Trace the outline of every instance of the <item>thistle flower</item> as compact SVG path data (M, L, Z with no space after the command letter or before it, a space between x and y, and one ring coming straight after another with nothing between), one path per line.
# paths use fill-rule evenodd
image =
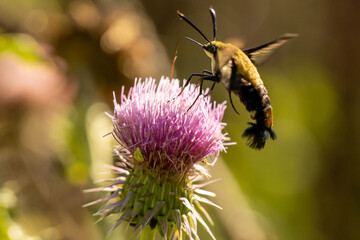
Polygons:
M201 215L205 216L209 222L213 224L209 215L200 203L204 203L219 207L205 197L216 195L200 188L212 182L197 184L199 180L209 177L206 166L214 164L220 151L224 151L229 143L224 143L228 138L221 132L225 125L221 122L226 106L222 104L211 103L210 97L201 96L194 106L189 110L197 96L195 84L185 88L181 95L177 96L181 90L178 80L170 80L162 78L158 86L152 78L142 81L137 79L126 97L123 86L119 105L114 94L114 115L109 115L112 119L114 128L112 134L120 146L115 150L118 160L111 168L116 177L106 180L111 182L109 186L93 189L89 191L107 191L111 192L110 196L92 202L86 205L104 202L98 213L102 219L111 214L117 214L119 218L110 232L123 222L134 227L134 232L138 230L142 235L144 229L148 226L152 229L156 229L164 239L173 238L183 239L184 235L198 239L197 232L197 222L201 223L209 233L214 240L215 238ZM209 156L215 156L210 163Z

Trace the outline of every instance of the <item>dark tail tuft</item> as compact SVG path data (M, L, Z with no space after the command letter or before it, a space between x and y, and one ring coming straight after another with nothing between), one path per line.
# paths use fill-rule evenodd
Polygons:
M252 126L245 130L242 136L243 138L247 138L247 144L252 148L258 149L259 150L263 148L264 148L265 144L269 137L269 135L272 140L278 139L277 138L276 134L272 128L267 128L262 125L253 123L248 123Z

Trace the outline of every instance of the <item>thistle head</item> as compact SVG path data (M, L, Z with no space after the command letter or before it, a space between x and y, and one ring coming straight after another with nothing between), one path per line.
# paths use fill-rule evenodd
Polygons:
M200 203L204 202L217 206L201 195L213 196L215 194L199 189L205 184L196 184L196 180L209 176L205 166L215 163L218 153L226 149L224 141L229 140L222 132L225 124L221 122L226 107L225 103L221 104L212 103L209 97L201 96L194 106L189 110L197 96L196 86L190 85L179 95L181 88L178 80L161 79L158 86L154 80L150 78L144 81L136 80L134 85L125 96L123 86L119 103L116 99L114 93L114 114L110 115L114 126L112 134L119 144L115 151L119 160L111 167L116 177L109 180L111 184L102 188L95 189L112 192L108 197L95 201L89 205L102 201L105 202L97 214L103 218L111 214L118 214L119 218L112 230L116 228L120 223L125 222L142 232L146 226L157 228L159 233L166 239L176 234L181 240L184 233L190 236L197 234L197 221L201 223L212 236L210 229L202 218L200 212L212 223L210 217ZM215 156L210 162L209 156Z

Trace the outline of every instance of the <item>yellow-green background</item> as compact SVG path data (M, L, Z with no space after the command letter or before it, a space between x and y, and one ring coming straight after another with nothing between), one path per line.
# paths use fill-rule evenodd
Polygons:
M298 33L299 37L286 44L259 69L272 101L277 141L268 143L263 151L255 151L247 147L240 137L250 117L236 98L234 102L240 113L239 117L229 106L225 114L226 130L237 145L229 147L211 172L214 177L223 179L208 188L218 195L213 201L222 206L223 210L209 209L216 223L212 230L218 239L273 240L319 240L360 239L360 147L360 96L359 66L360 58L359 42L360 6L358 1L321 0L191 1L79 0L75 1L57 0L1 0L0 5L0 239L24 240L59 239L93 240L104 239L116 218L112 218L95 225L95 218L91 215L97 208L83 209L81 205L100 196L93 194L83 195L82 190L94 186L93 182L105 177L101 173L107 171L103 164L111 164L114 141L109 137L102 137L112 129L111 120L103 112L112 112L112 91L120 95L121 86L131 87L135 77L151 77L169 76L176 43L182 36L189 36L199 41L204 41L197 33L175 15L177 9L183 11L211 39L212 29L208 8L213 5L218 15L218 40L229 41L245 48L257 46L287 32ZM180 45L176 67L176 77L182 79L209 67L210 62L200 47L184 40ZM218 102L229 99L222 85L217 85L212 96ZM118 228L108 239L129 239L122 228ZM199 226L203 240L210 236Z

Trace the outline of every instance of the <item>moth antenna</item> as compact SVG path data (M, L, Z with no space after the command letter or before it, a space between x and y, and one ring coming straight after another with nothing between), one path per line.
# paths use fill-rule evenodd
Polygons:
M217 23L216 25L216 14L215 10L211 7L209 8L212 19L213 25L213 41L216 41Z
M211 41L203 34L201 30L194 25L184 14L179 11L177 11L177 13L181 19L185 21L186 22L198 32L207 42L211 43Z

